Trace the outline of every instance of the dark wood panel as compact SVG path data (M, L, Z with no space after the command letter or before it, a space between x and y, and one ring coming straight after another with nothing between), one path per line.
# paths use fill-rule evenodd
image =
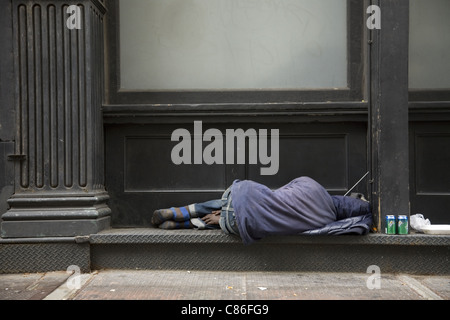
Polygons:
M415 149L414 160L416 164L415 169L415 175L416 195L445 195L450 196L450 172L449 168L450 162L450 133L416 133L415 140Z
M176 190L180 192L188 191L198 186L198 189L207 190L222 190L226 185L225 166L216 164L204 166L199 171L199 165L177 165L172 162L171 155L172 150L178 142L172 142L169 134L165 136L126 136L125 141L124 186L125 192L164 192L168 191L172 192Z
M280 149L279 170L277 175L273 176L264 176L260 175L260 169L253 165L249 167L248 178L263 183L272 187L278 187L284 184L290 177L306 175L316 179L320 179L322 184L326 186L329 190L344 191L347 185L348 173L347 140L345 134L324 134L320 135L312 135L284 136L280 137Z
M450 219L450 122L413 122L410 126L410 182L411 214L422 213L425 217L430 219L433 224L443 223L448 224Z
M143 124L106 125L106 185L111 198L109 204L112 210L113 226L150 226L150 215L156 208L184 205L220 197L222 192L236 179L251 179L275 188L279 187L299 176L311 176L322 184L333 194L342 194L366 172L366 124L357 122L305 124L301 123L252 123L202 123L202 134L209 129L219 130L223 135L223 164L204 164L184 164L176 165L172 162L171 151L178 141L171 141L171 135L174 130L182 128L194 133L194 124ZM226 162L228 149L225 142L227 129L235 130L242 129L244 133L253 130L257 133L257 139L261 139L260 130L266 129L269 135L267 156L274 162L278 161L278 169L274 175L261 175L261 168L268 167L257 158L256 164L249 164L249 139L245 139L245 164L237 164L237 140L234 146L234 163ZM279 145L278 160L272 155L270 134L275 128L279 130ZM364 181L355 191L367 193L366 183ZM211 143L203 141L202 147L203 151Z

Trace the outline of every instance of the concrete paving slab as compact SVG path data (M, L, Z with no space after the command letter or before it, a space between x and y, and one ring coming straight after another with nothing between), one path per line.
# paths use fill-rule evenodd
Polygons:
M47 273L35 273L13 274L0 274L0 300L40 300L44 298L63 284L64 284L70 275L65 272L49 272Z
M259 300L263 301L276 300L450 300L450 276L422 276L402 274L379 274L378 279L372 273L326 273L304 272L243 272L136 270L101 270L90 273L75 273L71 275L65 272L54 272L30 274L0 274L0 300L146 300L211 301L233 300L241 302Z
M86 285L75 294L72 299L77 300L107 300L111 299L138 300L337 300L407 300L448 299L448 293L450 289L450 276L414 277L406 275L381 274L379 283L373 281L371 274L357 273L302 273L280 272L215 272L193 271L153 271L131 270L105 270L93 275Z
M438 294L442 299L446 300L450 300L450 277L444 277L436 276L432 277L428 276L412 276L412 278L418 280L421 285Z

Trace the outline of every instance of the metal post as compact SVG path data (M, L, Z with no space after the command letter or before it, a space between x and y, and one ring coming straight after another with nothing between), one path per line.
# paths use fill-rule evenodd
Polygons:
M371 54L371 70L370 119L371 133L372 195L371 199L378 229L384 233L384 224L386 215L409 215L409 168L408 133L408 60L409 14L409 0L381 0L372 2L381 8L381 28L372 30L370 56Z

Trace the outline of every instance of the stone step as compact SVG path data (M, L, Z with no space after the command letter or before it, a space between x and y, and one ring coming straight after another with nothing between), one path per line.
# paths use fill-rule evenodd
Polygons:
M243 245L238 237L225 234L219 230L165 230L150 228L133 228L131 229L112 229L77 240L89 242L91 249L91 265L93 269L111 268L116 269L194 270L229 271L304 271L327 272L366 272L369 267L375 265L385 272L405 272L415 274L450 274L450 236L435 236L420 234L398 235L372 234L364 236L349 235L343 236L293 236L271 237L247 246Z
M243 245L238 237L225 234L219 230L164 230L152 228L139 228L119 229L113 228L90 236L41 238L0 239L0 273L64 271L71 266L78 266L82 272L103 269L190 270L215 271L278 271L301 272L361 272L366 273L368 269L379 268L381 272L433 275L450 275L450 236L416 234L400 235L371 234L364 236L312 236L308 235L296 236L271 237L247 246Z

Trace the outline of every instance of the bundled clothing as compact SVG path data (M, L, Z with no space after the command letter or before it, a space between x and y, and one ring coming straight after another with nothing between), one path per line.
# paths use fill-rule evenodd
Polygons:
M233 203L240 235L244 243L251 243L270 235L326 234L346 234L351 233L364 234L368 232L372 222L369 203L359 199L340 196L330 196L324 187L314 180L308 177L300 177L280 188L273 191L264 185L251 181L234 181L231 190L233 197Z
M186 206L189 215L177 215L186 218L184 224L178 223L177 225L183 227L212 228L201 220L202 216L209 214L214 210L221 210L219 225L224 232L240 236L244 244L249 244L271 235L297 235L301 234L316 235L365 234L369 232L372 221L369 202L349 197L337 196L331 196L324 187L314 180L308 177L300 177L275 190L271 190L266 186L250 180L235 180L231 187L227 189L220 200L212 200L207 202ZM178 210L170 209L175 215Z

